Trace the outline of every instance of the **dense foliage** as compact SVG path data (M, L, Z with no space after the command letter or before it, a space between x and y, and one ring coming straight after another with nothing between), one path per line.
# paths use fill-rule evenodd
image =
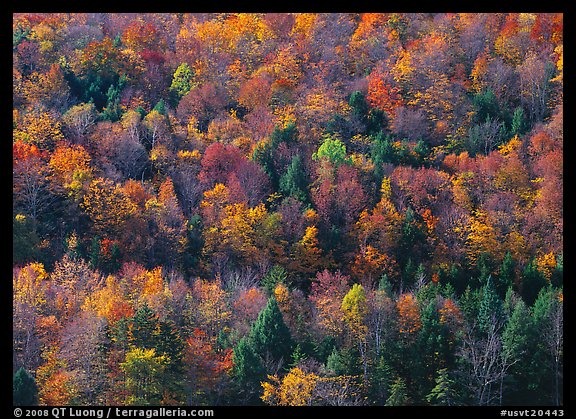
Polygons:
M14 404L69 405L210 405L233 404L314 405L562 405L563 401L563 15L550 13L436 14L126 14L13 14L13 372Z

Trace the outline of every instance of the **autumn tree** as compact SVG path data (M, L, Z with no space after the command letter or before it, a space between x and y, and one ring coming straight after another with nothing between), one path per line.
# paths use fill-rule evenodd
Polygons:
M358 344L358 349L362 358L364 374L364 381L367 377L367 367L368 361L366 336L368 331L366 324L366 318L368 311L366 295L363 287L358 284L354 284L348 293L344 297L341 308L344 314L344 318L354 338Z
M53 202L53 198L49 192L48 174L49 169L46 160L47 157L37 146L28 144L20 141L13 142L13 188L14 210L19 210L30 216L33 223L33 228L36 232L38 218L48 209L50 204Z
M104 178L95 178L90 184L88 190L84 196L81 205L84 210L89 216L93 224L95 234L118 237L123 227L131 215L135 212L136 208L133 202L124 194L119 185L115 185L111 180Z
M297 367L293 367L281 380L276 376L268 376L269 382L262 382L263 392L261 398L266 404L277 406L305 406L313 405L314 397L314 391L319 377L313 373L306 373Z
M69 131L75 142L81 143L86 133L95 122L97 117L95 107L93 103L83 103L81 104L72 106L63 116L62 119L65 126Z
M184 364L189 387L187 401L190 405L196 405L202 402L211 403L218 400L226 384L228 378L227 374L232 366L232 351L217 352L204 332L199 329L195 329L191 336L186 339L186 346L184 350Z
M163 378L166 368L166 357L161 355L157 355L154 349L147 349L135 348L126 354L126 360L120 364L121 369L126 375L126 389L128 393L125 402L128 405L158 405L162 401L163 391L162 384Z

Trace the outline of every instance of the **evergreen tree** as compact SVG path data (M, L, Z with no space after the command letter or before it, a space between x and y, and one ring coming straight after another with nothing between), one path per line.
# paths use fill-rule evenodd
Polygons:
M232 374L233 380L237 393L241 398L244 404L259 403L260 382L266 380L266 371L262 363L262 359L258 354L252 338L249 336L243 336L233 350L233 369Z
M508 289L513 286L515 275L515 263L512 256L510 252L507 252L502 262L499 273L495 282L495 288L500 297L504 297Z
M431 404L437 406L451 406L460 404L460 400L455 380L451 378L447 368L442 368L437 371L437 375L435 381L435 386L426 397L426 400Z
M487 283L482 288L480 301L479 301L477 318L479 329L482 333L487 333L495 324L495 322L501 321L502 315L502 302L495 290L490 276L488 276Z
M503 378L500 383L502 395L505 386L506 390L507 398L501 402L519 403L526 389L527 378L526 373L530 370L529 356L531 332L530 327L530 312L523 300L519 298L513 299L511 292L508 292L505 305L510 306L511 310L508 321L502 333L502 357L504 362L510 366L507 377Z
M386 273L383 273L379 281L378 289L379 291L383 291L389 296L393 295L392 294L392 285Z
M522 135L526 132L528 128L527 123L525 116L524 109L520 106L515 109L512 117L511 126L510 130L512 135Z
M563 284L563 256L564 255L560 254L556 257L556 266L552 273L552 275L550 281L553 286L557 288L562 288Z
M386 401L385 406L404 406L409 404L409 400L405 380L400 377L398 377L390 387L390 395Z
M525 267L522 274L521 290L521 294L527 305L531 306L535 301L539 293L546 285L546 280L543 274L538 269L535 259L532 258Z
M338 349L337 347L334 347L326 362L326 369L333 373L335 376L344 375L356 375L361 374L362 369L359 360L359 355L356 347Z
M349 104L351 108L352 112L361 122L366 123L368 118L369 106L365 96L361 91L354 91L351 95L349 100Z
M160 114L164 116L167 116L166 106L164 100L162 99L160 99L154 107L153 110L157 111Z
M21 366L14 375L13 378L13 406L36 406L38 403L38 390L35 379Z
M287 285L288 279L287 272L282 266L278 265L274 265L267 273L263 278L261 283L262 287L266 290L269 295L272 295L277 285L281 283L282 284Z
M389 391L392 384L394 373L393 369L383 356L380 356L374 363L373 368L370 369L368 377L368 392L371 403L375 405L384 405L390 394Z
M130 336L130 342L133 346L147 349L156 348L155 336L159 321L155 313L146 304L138 310L131 319Z
M250 332L250 336L254 343L254 347L257 353L263 358L269 355L273 360L278 361L283 360L288 364L293 346L291 334L283 319L283 317L276 300L274 296L270 297L266 306L260 313Z
M285 173L280 179L279 184L280 192L286 196L291 196L304 203L309 202L308 193L308 182L305 169L302 163L301 157L299 155L295 155L292 160Z
M434 385L433 378L436 371L445 365L450 365L455 361L449 347L449 332L446 326L440 322L440 317L437 309L435 300L430 300L424 307L421 313L421 318L422 326L419 331L416 340L412 346L406 350L411 354L407 363L410 370L411 381L414 385L413 391L415 400L423 400Z
M308 358L304 352L302 352L301 345L298 343L295 348L291 356L291 362L289 365L290 368L298 367L300 363L301 362Z
M487 253L481 253L478 258L476 264L477 278L477 284L479 287L483 287L488 283L488 278L491 277L491 271L490 258ZM497 285L493 284L494 288ZM493 278L490 279L494 282Z
M377 184L381 184L384 175L383 168L385 163L394 163L396 158L394 150L392 146L392 138L387 137L381 130L375 137L370 150L370 157L374 164L374 176Z

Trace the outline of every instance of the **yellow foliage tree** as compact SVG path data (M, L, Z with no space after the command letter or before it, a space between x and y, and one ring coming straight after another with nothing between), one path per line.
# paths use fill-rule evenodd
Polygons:
M475 264L480 255L485 253L495 258L499 256L500 245L497 239L498 235L496 229L492 225L485 212L481 210L474 211L467 227L467 235L465 243L467 256L472 264Z
M550 284L551 277L555 268L556 268L557 262L553 252L548 252L550 253L543 254L536 258L536 264L538 269L544 276Z
M305 274L312 274L318 271L319 268L322 264L322 251L319 246L319 242L317 237L318 233L317 227L312 225L307 227L301 240L294 244L292 249L288 266L289 270Z
M47 281L48 275L42 263L33 262L20 269L13 277L13 302L23 303L35 308L38 308L46 302L46 292L48 285Z
M93 173L90 156L82 146L78 145L62 145L55 149L49 161L49 166L52 171L52 181L56 188L63 188L67 195L72 197L76 200L80 200L85 187L92 179Z
M100 178L96 178L91 182L87 192L84 196L81 205L89 216L94 225L94 233L109 236L120 235L122 228L126 222L136 211L137 207L124 193L121 186L115 185L110 179Z
M281 379L277 376L268 376L269 382L262 382L263 392L261 398L266 404L277 406L308 406L312 405L314 398L314 391L320 378L319 376L313 373L307 373L298 367L294 367Z

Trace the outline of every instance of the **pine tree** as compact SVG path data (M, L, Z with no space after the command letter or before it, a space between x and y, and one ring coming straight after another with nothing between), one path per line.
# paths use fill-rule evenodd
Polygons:
M282 266L278 265L274 265L267 273L263 278L261 284L263 288L267 291L269 295L272 295L276 286L280 283L287 285L287 272Z
M488 276L487 283L482 288L482 295L479 302L477 318L480 332L487 333L495 324L495 322L500 322L502 315L502 301L498 296L494 288L491 276Z
M130 343L134 346L142 348L150 349L155 347L155 341L154 336L159 323L159 321L155 313L146 304L138 310L134 315L132 319L130 331Z
M385 406L403 406L408 405L409 401L405 380L399 376L390 387L390 395L386 401Z
M425 398L431 404L437 406L451 406L459 404L459 397L454 380L450 376L448 371L446 368L442 368L437 371L437 376L435 380L436 385Z
M21 366L14 375L13 378L13 406L34 406L38 404L38 390L35 379Z
M508 289L513 285L515 276L515 263L512 256L510 252L507 252L502 262L497 280L495 282L495 286L496 290L500 297L504 297Z
M348 375L358 375L361 371L361 366L360 366L358 350L354 347L350 348L343 348L339 351L335 346L328 357L326 363L326 369L333 373L335 376Z
M533 258L526 266L523 271L521 286L521 294L527 305L531 306L536 300L540 291L546 286L546 280L543 274L538 269L536 262Z
M307 359L306 353L302 352L302 350L301 345L298 343L295 348L291 356L291 362L289 365L290 368L298 367L300 363L301 362Z
M511 402L515 396L521 397L520 392L522 392L526 378L526 371L530 369L527 355L529 350L530 328L530 312L523 300L518 298L514 301L508 303L512 298L507 294L507 304L511 305L511 312L507 323L502 333L502 355L503 359L510 367L509 376L506 381L511 388ZM500 392L502 398L505 383L503 379L500 383Z
M280 179L279 184L281 193L288 197L289 196L293 197L303 203L307 203L309 201L308 192L308 182L305 169L302 163L302 159L299 155L295 155L292 159L290 164Z
M368 391L371 402L376 405L383 405L389 396L390 387L392 383L394 371L388 362L387 363L383 356L380 356L375 362L369 373L368 382Z
M253 341L256 352L264 358L269 354L275 361L283 360L287 363L292 352L292 338L289 330L285 323L277 302L274 296L270 297L266 306L260 313L250 332L250 336Z
M524 112L523 108L520 106L515 109L512 117L511 126L511 135L523 135L527 130L527 123Z
M232 376L237 392L241 397L243 402L247 404L258 402L259 398L260 382L264 381L266 377L266 371L262 363L261 357L257 353L253 340L248 336L243 336L233 350L233 365Z

